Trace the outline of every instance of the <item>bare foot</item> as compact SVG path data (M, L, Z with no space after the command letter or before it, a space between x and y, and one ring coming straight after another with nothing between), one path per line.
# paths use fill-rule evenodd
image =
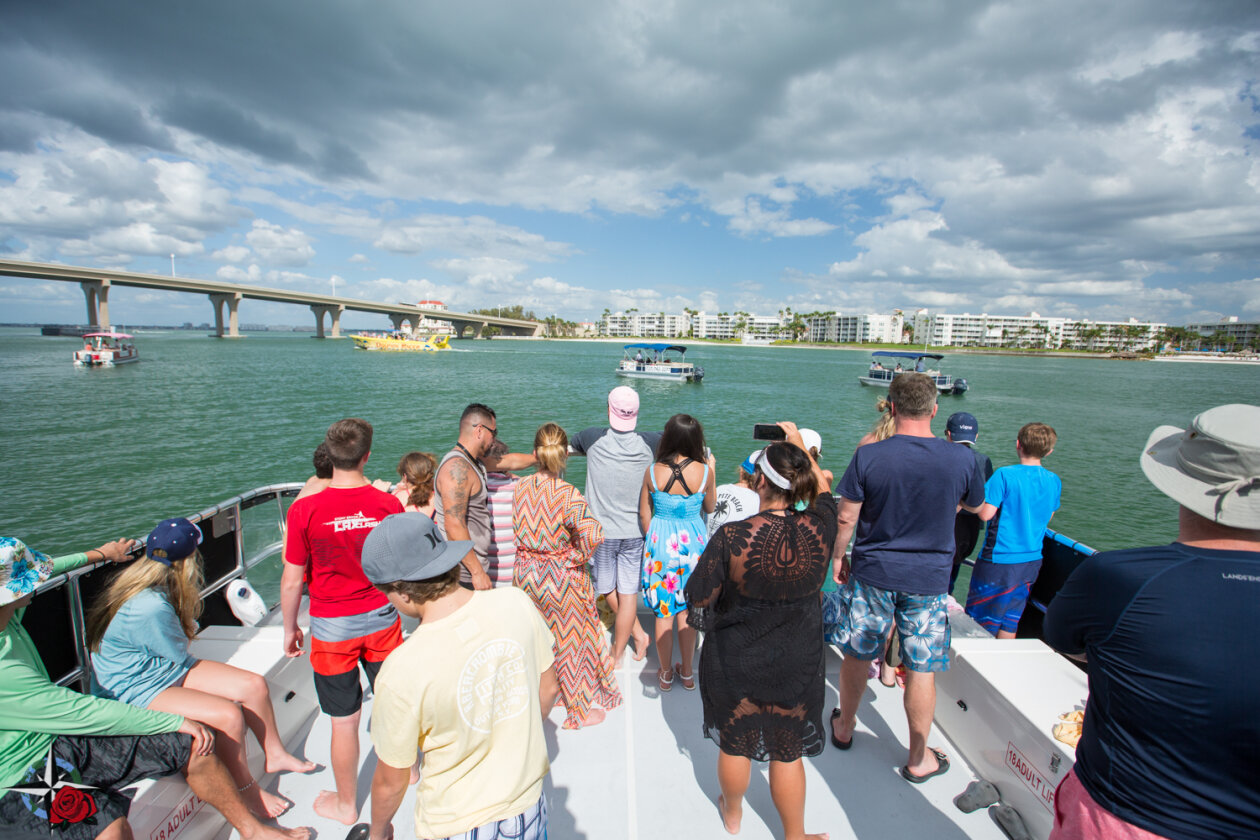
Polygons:
M634 656L633 657L634 661L641 661L646 657L649 647L650 640L647 634L640 629L639 632L635 637L636 644Z
M242 800L253 815L260 820L270 820L288 811L294 804L285 798L262 789L255 781L251 781L241 792Z
M316 814L327 819L335 820L347 825L354 825L358 818L358 812L353 805L346 805L341 802L336 791L321 791L314 800L313 809Z
M829 833L818 833L816 834L809 834L805 835L805 840L829 840Z
M587 727L596 725L602 722L606 719L606 711L598 706L590 710L584 719L580 723L580 727Z
M728 810L726 806L724 796L720 795L717 803L724 827L728 833L733 835L739 833L741 827L742 815L742 800L732 814L728 814Z
M265 762L265 772L269 774L281 772L311 773L319 769L319 765L314 762L300 759L287 752L283 752L273 757L268 755Z
M309 840L312 834L310 827L303 827L288 829L259 824L258 829L247 835L242 833L243 840Z

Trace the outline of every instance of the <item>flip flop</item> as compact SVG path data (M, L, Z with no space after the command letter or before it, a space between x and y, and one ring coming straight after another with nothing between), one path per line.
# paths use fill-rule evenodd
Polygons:
M949 767L949 760L943 752L935 748L927 747L938 758L938 768L934 771L921 775L917 775L908 770L908 766L903 766L900 770L901 775L908 781L915 784L921 784L934 777L942 775L948 771Z
M843 742L838 739L834 732L834 728L830 725L841 716L841 710L837 707L832 710L829 721L830 739L832 744L838 749L843 751L848 750L853 746L853 740L852 736L848 741Z
M1007 804L996 804L988 809L988 814L1010 840L1031 840L1031 835L1016 810Z
M986 780L981 779L970 783L963 793L955 797L953 802L963 813L971 813L999 802L1001 798L996 787Z
M370 835L370 826L366 823L358 823L348 830L345 840L366 840Z

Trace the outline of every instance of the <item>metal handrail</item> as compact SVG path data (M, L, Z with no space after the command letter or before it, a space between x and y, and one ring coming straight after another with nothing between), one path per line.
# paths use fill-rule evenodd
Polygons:
M221 590L282 549L282 541L269 543L249 558L244 557L244 527L240 516L243 503L262 498L266 501L274 500L278 503L285 496L296 495L303 485L295 481L258 487L210 506L186 518L195 523L206 522L224 512L235 511L233 522L235 564L232 569L201 590L202 599ZM87 685L90 661L85 639L86 625L84 604L78 581L84 575L104 565L104 561L99 561L51 578L36 588L35 594L69 586L68 593L76 666L57 679L57 684L64 686ZM131 560L143 555L143 538L138 538L139 546L131 552ZM283 519L279 524L283 530Z

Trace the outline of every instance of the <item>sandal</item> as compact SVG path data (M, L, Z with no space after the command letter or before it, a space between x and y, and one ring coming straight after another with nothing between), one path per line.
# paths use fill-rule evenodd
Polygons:
M915 784L921 784L934 777L942 775L949 770L950 763L945 753L935 748L928 747L927 749L934 754L938 761L938 768L934 771L925 774L919 775L913 773L908 769L908 765L901 767L900 772L903 777L908 781Z
M681 673L681 663L675 665L674 671L681 683L683 688L688 691L694 691L696 688L694 669L692 674L685 676Z
M671 691L674 678L674 674L672 670L668 668L658 669L658 680L659 690L663 692L667 692Z
M833 725L835 720L841 716L841 710L837 707L832 710L829 721L830 739L832 744L839 750L849 750L853 744L853 738L852 735L848 741L840 741L835 734Z

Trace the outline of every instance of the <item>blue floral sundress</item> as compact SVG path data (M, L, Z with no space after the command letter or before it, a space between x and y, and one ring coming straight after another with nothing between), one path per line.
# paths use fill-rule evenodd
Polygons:
M669 618L687 609L683 590L707 542L707 531L702 511L709 467L706 463L699 492L683 496L660 491L657 486L654 467L650 472L653 490L652 495L653 514L645 540L642 580L644 602L658 617Z

